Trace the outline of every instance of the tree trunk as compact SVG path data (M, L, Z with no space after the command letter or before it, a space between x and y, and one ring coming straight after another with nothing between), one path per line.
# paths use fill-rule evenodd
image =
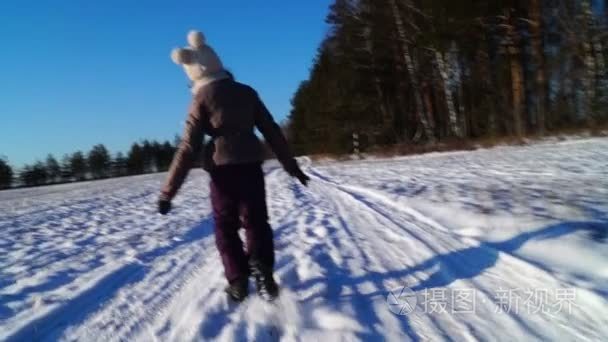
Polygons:
M438 50L434 50L435 57L438 69L447 107L449 116L449 123L451 132L458 137L462 137L461 132L459 128L457 115L454 104L451 90L449 89L448 80L448 75L445 61L443 56Z
M545 106L546 102L546 85L545 62L543 47L542 30L542 5L540 0L531 0L531 17L532 53L536 70L535 74L536 106L536 110L538 134L544 135L546 128L546 110Z
M586 71L584 76L584 80L585 88L587 96L587 102L588 110L590 110L592 104L595 97L595 82L596 69L595 60L590 42L584 42L583 45L585 56L585 63ZM585 113L588 115L591 113Z
M608 76L606 72L606 64L604 54L604 46L600 38L596 36L594 39L594 44L593 44L595 53L596 65L597 76L596 81L596 87L598 94L598 100L601 105L605 107L608 102ZM606 112L604 108L604 116Z
M464 91L462 83L458 88L457 93L459 105L459 109L461 124L460 123L461 131L461 136L464 137L468 137L469 135L469 124L467 119L468 115L465 111L464 96Z
M467 116L465 112L463 82L463 73L462 66L460 62L460 55L458 47L453 41L451 47L448 53L447 66L449 73L449 79L455 90L456 95L456 99L458 103L458 109L457 113L460 120L459 126L461 131L461 136L465 137L468 136L468 129Z
M415 68L409 50L404 24L396 2L396 0L389 0L391 8L397 29L399 41L403 55L404 62L408 71L414 95L416 110L416 115L423 128L428 140L431 142L435 142L435 137L424 114L421 92Z
M597 77L597 90L603 90L603 82L606 76L606 67L603 53L604 49L601 40L598 36L595 36L593 45L594 49L595 60Z
M499 94L497 76L497 72L493 66L492 59L490 53L492 51L493 47L487 35L484 32L483 37L484 43L477 52L476 61L477 59L481 79L484 87L487 91L485 95L489 95L486 103L488 104L488 110L487 131L483 133L492 136L496 135L497 131L497 120L496 116L498 108L502 106L496 104L502 102L502 98Z
M506 35L506 44L510 62L511 84L512 107L513 123L513 131L515 135L519 137L523 136L523 127L524 97L524 79L523 70L520 58L521 56L521 52L518 45L519 37L514 25L514 19L510 13L507 18L508 22L505 26L507 30Z
M432 119L430 119L434 117L435 110L434 109L433 102L431 94L432 88L427 82L423 82L421 85L423 97L425 114L429 119L429 123L431 130L436 131L436 126Z
M586 19L584 23L585 27L583 39L584 60L585 68L583 80L585 95L585 112L584 114L588 122L591 122L593 118L592 111L593 104L595 100L596 91L595 86L596 66L592 43L592 38L594 23L589 0L585 0L582 2L583 10L583 17Z
M496 119L496 110L497 112L496 100L500 98L496 91L495 82L493 82L493 76L491 65L490 58L486 51L479 50L477 53L477 60L482 84L484 88L488 90L487 92L482 95L489 97L487 101L488 108L487 131L483 133L492 136L496 136L496 128L497 124Z
M392 112L386 104L386 100L377 71L377 67L376 56L371 36L372 29L369 25L363 29L364 46L369 55L371 66L371 73L373 78L374 86L378 103L378 109L382 118L382 126L384 131L387 132L394 130L394 116Z
M511 46L511 59L510 57L511 69L512 93L513 108L514 131L515 135L519 137L523 136L522 115L524 107L523 84L523 72L521 64L519 60L519 53L517 48Z
M424 102L425 100L425 96L429 95L432 100L433 89L434 83L429 84L424 80L418 77L418 82L421 96L423 101L423 115L424 119L428 122L428 125L434 139L438 137L436 129L437 125L434 110L436 106L427 107ZM414 53L412 57L413 67L416 73L420 75L421 71L420 66L418 58L418 54Z

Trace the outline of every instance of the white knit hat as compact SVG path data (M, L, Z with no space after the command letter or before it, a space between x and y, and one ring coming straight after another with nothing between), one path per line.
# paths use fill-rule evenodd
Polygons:
M229 78L229 74L225 70L219 57L216 53L210 46L206 44L205 36L200 32L194 30L189 32L187 38L189 46L184 48L177 48L172 51L171 56L172 60L177 64L183 66L186 74L193 83L192 91L195 93L204 86L215 81Z

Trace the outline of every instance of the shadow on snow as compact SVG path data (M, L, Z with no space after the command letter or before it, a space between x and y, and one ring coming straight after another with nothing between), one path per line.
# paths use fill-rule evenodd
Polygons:
M182 246L204 239L213 234L213 225L211 219L206 219L183 235L178 241L173 240L170 245L157 248L153 250L141 253L136 256L137 262L126 264L106 276L90 288L80 293L76 296L43 316L31 322L8 337L7 341L55 340L61 337L68 328L79 325L89 316L114 297L121 288L143 280L149 271L149 266L157 258L161 257Z
M323 253L315 253L314 258L325 270L326 277L314 278L292 286L294 291L308 292L322 284L326 290L305 299L304 303L313 303L317 300L334 305L338 311L341 304L347 302L353 306L355 318L358 322L365 322L368 330L357 335L363 340L382 339L384 335L381 326L380 318L375 314L374 305L378 298L382 300L389 292L385 285L387 280L398 282L417 272L431 273L429 278L410 288L416 292L447 286L460 279L471 279L491 269L497 262L502 252L530 263L544 270L549 271L543 264L513 254L527 242L554 239L580 231L587 231L593 239L599 242L604 241L608 235L608 221L571 221L551 225L535 231L522 233L510 239L497 242L481 242L479 245L435 256L414 266L405 269L385 272L369 272L365 276L355 277L351 276L349 270L338 265L331 258ZM420 340L411 327L406 316L399 318L405 333L413 340ZM379 291L362 294L357 287L369 282ZM512 317L531 333L535 332L517 317ZM604 296L608 295L608 290L604 288L594 290ZM344 295L345 290L351 294ZM323 250L321 245L317 250Z

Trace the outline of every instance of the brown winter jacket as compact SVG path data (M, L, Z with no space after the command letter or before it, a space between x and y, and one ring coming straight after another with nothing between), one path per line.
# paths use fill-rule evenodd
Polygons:
M276 123L254 89L249 86L227 79L211 83L203 87L194 95L182 140L171 165L168 177L162 191L161 197L169 200L173 198L183 183L201 150L205 134L209 135L214 141L215 148L212 157L215 166L256 162L262 162L264 158L263 147L253 130L258 128L277 156L284 168L289 174L294 175L299 169L297 163L291 153L286 140L280 128Z

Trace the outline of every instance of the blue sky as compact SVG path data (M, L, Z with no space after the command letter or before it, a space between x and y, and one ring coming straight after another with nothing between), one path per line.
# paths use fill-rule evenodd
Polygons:
M63 154L80 150L88 151L93 144L104 143L113 153L128 150L131 143L143 138L172 140L174 135L181 132L190 97L186 76L169 58L171 48L186 45L186 32L193 28L202 30L210 43L239 80L256 87L279 122L290 112L290 100L299 83L306 78L317 48L327 29L324 20L330 0L291 1L280 0L160 1L111 0L107 1L10 1L0 1L0 41L3 45L0 62L0 155L6 156L12 165L18 166L45 158L49 152L60 158Z

